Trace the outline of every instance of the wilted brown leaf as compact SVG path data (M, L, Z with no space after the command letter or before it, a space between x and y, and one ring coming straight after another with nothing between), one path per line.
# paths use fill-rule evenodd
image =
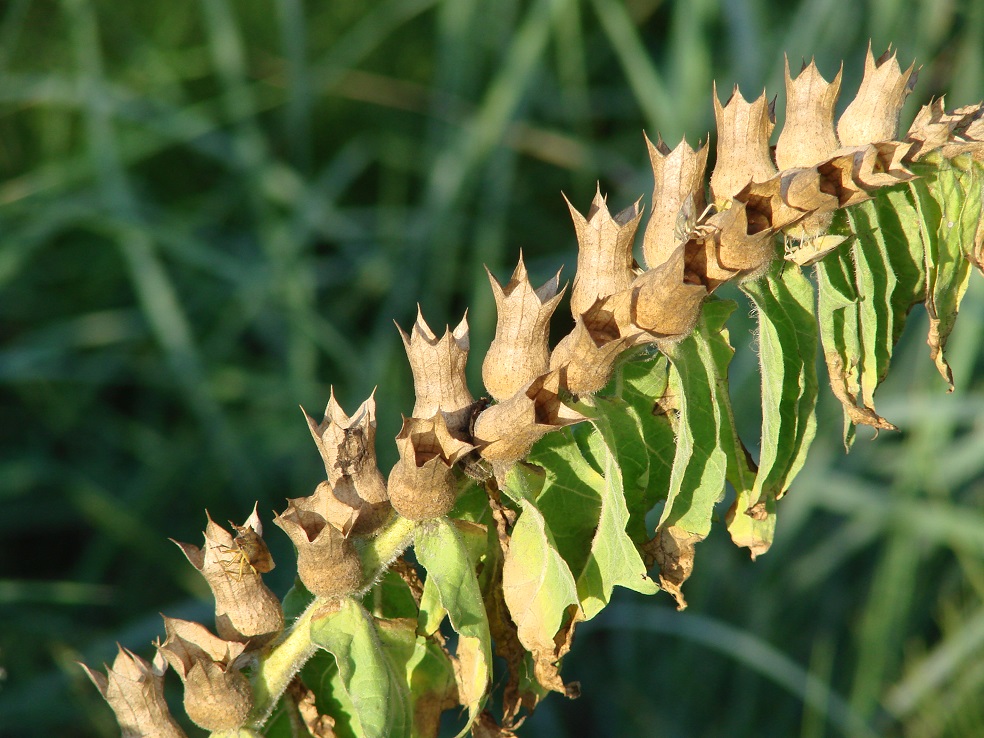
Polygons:
M696 544L703 540L704 536L691 533L675 525L657 530L655 538L644 546L644 551L651 556L659 568L659 585L676 599L678 611L685 609L687 604L682 591L682 586L690 576L693 569L695 548Z

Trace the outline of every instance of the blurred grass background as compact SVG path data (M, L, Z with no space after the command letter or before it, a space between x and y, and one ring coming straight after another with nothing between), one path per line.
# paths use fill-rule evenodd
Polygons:
M923 68L908 110L946 91L950 108L984 96L984 3L950 1L604 0L382 0L370 3L222 0L116 3L100 0L4 0L0 5L0 507L0 735L117 736L109 711L73 661L110 661L117 641L149 658L149 641L162 632L158 612L210 622L208 593L168 538L199 543L206 507L217 521L243 520L257 499L264 519L288 497L309 494L324 473L297 406L319 413L333 384L342 406L351 411L377 386L382 467L396 458L391 438L412 406L409 372L393 321L409 328L418 303L436 332L468 311L474 354L483 355L495 323L483 263L505 279L521 247L535 279L575 263L575 241L561 190L585 212L598 180L616 210L652 189L642 132L695 144L713 129L711 87L777 94L781 122L783 53L794 67L813 56L828 79L845 60L843 106L856 91L869 38L877 55L890 44ZM525 735L796 736L984 736L984 290L977 274L949 348L959 389L948 397L925 352L925 314L914 311L878 408L904 432L860 441L849 457L840 449L841 411L825 392L812 461L780 509L775 549L754 565L719 531L700 547L686 613L675 614L668 599L620 593L611 609L581 631L563 672L583 685L581 700L548 699L525 729ZM748 322L738 311L733 385L738 417L756 418L757 384ZM291 583L289 543L275 530L268 537L280 566L267 580L282 595ZM480 360L471 361L476 395Z

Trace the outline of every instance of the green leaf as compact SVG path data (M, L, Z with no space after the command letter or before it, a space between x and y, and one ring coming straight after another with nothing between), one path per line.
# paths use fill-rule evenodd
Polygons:
M462 533L448 519L438 519L422 524L416 531L414 547L418 561L427 573L427 582L436 590L442 610L446 611L452 627L459 635L456 653L460 668L459 693L461 702L468 710L468 723L459 735L465 734L480 712L486 700L491 670L491 639L488 622L475 572L475 563L470 555ZM421 615L426 618L422 604Z
M897 195L891 200L886 189L877 193L874 199L850 208L846 211L849 227L856 236L852 242L861 342L861 398L865 407L874 408L874 391L887 375L894 346L902 332L907 315L912 306L922 300L922 265L916 257L921 255L920 241L910 243L905 236L912 231L902 227L902 217L909 223L914 216L906 199Z
M975 237L982 214L982 183L984 172L967 154L952 161L934 156L929 163L938 163L938 167L925 172L924 177L910 183L920 213L925 249L926 284L925 301L930 320L928 341L932 358L952 392L953 386L952 373L944 357L945 344L954 326L961 302L968 286Z
M660 585L674 596L681 610L687 606L680 588L692 571L695 545L708 534L715 505L722 499L729 468L727 445L733 449L733 424L727 385L727 362L730 358L730 350L722 352L715 342L727 341L723 325L735 308L734 302L711 300L706 303L694 333L681 343L660 346L671 362L670 392L679 402L676 447L667 498L653 541L648 547L660 569Z
M555 637L564 624L570 607L579 603L577 587L570 570L558 551L541 512L528 499L520 499L520 513L511 533L509 547L504 559L502 574L502 592L522 645L531 655L538 673L551 670L558 657Z
M669 384L669 363L665 355L659 354L646 360L628 362L621 367L617 379L617 389L627 406L630 413L636 418L641 430L648 466L645 490L640 496L628 495L627 501L632 517L627 531L634 537L633 519L640 514L644 516L659 502L666 499L669 489L676 444L675 430L669 415L658 403L667 391Z
M604 444L602 458L604 464L600 514L592 541L587 564L577 580L578 595L586 620L591 619L607 605L615 584L645 594L654 594L659 588L647 575L647 570L636 544L628 534L629 514L626 497L630 494L637 499L637 489L626 489L619 461L618 449L624 440L633 436L615 434L610 416L623 414L611 412L612 408L608 407L609 412L600 414L591 420ZM639 475L649 466L634 458L630 467ZM635 448L642 458L645 447L640 434ZM623 454L621 458L632 459L632 454ZM597 405L609 404L604 400L598 399ZM623 422L617 426L626 429Z
M338 611L314 617L311 623L311 637L313 642L333 655L344 692L351 704L363 736L385 738L411 735L412 719L408 690L402 673L384 647L374 619L358 602L350 598L343 598Z
M816 431L815 409L818 392L816 365L818 336L813 304L813 288L798 266L792 264L775 265L770 273L760 280L743 284L742 289L755 304L758 319L759 359L762 382L762 424L759 466L750 507L782 497L802 467Z
M845 446L853 444L855 424L866 424L878 429L897 429L874 411L874 393L887 374L894 347L900 337L911 307L923 300L926 287L924 248L927 241L924 220L910 186L904 184L878 191L873 199L847 209L845 217L837 219L833 231L852 236L850 251L816 265L819 286L818 309L821 336L832 389L842 404L845 414Z
M680 343L662 347L673 368L670 377L670 388L679 402L679 416L676 447L667 500L659 522L659 528L676 526L701 537L706 536L710 529L713 506L722 499L727 472L727 456L720 443L720 434L722 405L728 403L726 386L719 383L715 357L710 345L711 337L722 330L724 321L734 308L734 303L729 301L711 301L705 304L698 326L692 335Z
M542 480L542 485L531 499L542 515L557 549L576 579L589 561L591 544L601 511L604 478L582 454L569 428L546 435L534 446L527 460L544 470L542 476L530 479L528 473L521 479L511 473L504 492L516 496L520 484L532 485Z
M379 618L417 618L418 608L408 585L393 569L387 569L375 585L366 594L363 599L363 605Z
M666 498L675 450L675 437L672 424L668 416L656 402L664 396L669 380L669 366L665 356L657 354L623 363L617 370L614 382L616 397L595 399L595 411L606 418L618 443L606 445L614 450L622 474L626 506L629 512L629 520L625 530L636 544L643 545L650 537L646 525L646 516L658 502Z
M416 635L416 619L401 618L397 619L377 620L377 627L387 654L404 677L409 689L413 719L413 736L437 735L442 712L457 705L457 690L453 667L446 652L433 640Z

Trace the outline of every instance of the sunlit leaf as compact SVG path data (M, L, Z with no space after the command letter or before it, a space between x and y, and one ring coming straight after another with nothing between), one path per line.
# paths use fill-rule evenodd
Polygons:
M362 735L367 738L411 736L412 718L408 688L402 672L385 648L373 618L357 601L347 598L341 601L339 611L314 617L311 623L311 636L313 642L333 655L345 694L351 702Z
M480 712L485 702L491 673L491 639L488 621L475 572L475 566L461 532L447 519L436 519L420 526L417 531L414 544L417 560L427 572L427 580L435 587L441 608L446 612L452 626L459 635L455 656L460 701L468 711L468 722L461 734L465 733ZM427 618L422 604L422 618Z

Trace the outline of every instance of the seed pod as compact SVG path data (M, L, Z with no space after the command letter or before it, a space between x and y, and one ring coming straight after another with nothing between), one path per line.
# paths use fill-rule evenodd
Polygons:
M575 320L598 300L626 288L634 277L633 241L642 215L639 201L615 215L611 216L599 187L592 202L586 218L579 213L565 197L573 219L579 247L577 269L572 288L571 301L571 311Z
M634 280L629 289L614 295L603 303L603 309L611 313L622 335L632 336L636 344L657 339L674 341L683 339L692 331L700 312L701 305L708 292L702 285L684 282L684 265L685 245L681 244L661 266L645 272Z
M840 93L843 65L830 84L820 74L813 60L805 64L795 79L791 78L788 57L785 61L786 113L783 128L776 144L775 152L776 162L780 170L814 166L830 157L840 146L834 127L835 106Z
M383 477L377 466L375 446L376 421L374 396L370 396L358 409L352 417L348 416L337 402L332 390L322 423L318 424L305 412L309 428L323 459L328 479L335 495L351 506L361 511L353 531L354 535L370 535L378 530L388 518L391 510Z
M508 462L519 460L527 453L534 442L550 431L585 420L583 415L563 404L560 393L567 390L561 386L561 369L554 369L532 380L512 397L483 411L475 422L474 435L481 448L481 456L489 461Z
M312 496L288 500L288 509L282 514L275 516L274 522L288 534L294 544L298 556L297 573L303 584L312 594L322 597L334 597L347 595L357 591L366 584L357 552L348 536L355 524L359 511L338 499L327 482L321 482Z
M901 71L895 52L890 48L876 60L873 56L869 42L862 81L856 96L844 111L838 122L837 133L841 145L847 147L897 140L899 116L905 100L914 87L918 75L912 64L905 72Z
M398 326L412 370L416 400L412 413L413 417L432 417L439 409L443 414L448 428L452 435L462 439L466 438L471 411L474 400L468 388L465 376L465 370L469 349L469 331L467 321L467 312L453 332L448 328L441 339L437 339L422 316L419 306L417 318L409 336Z
M457 486L452 467L460 459L476 447L456 439L449 433L443 415L439 412L430 418L404 418L401 430L396 438L400 459L391 471L388 482L389 495L394 508L403 517L416 521L440 517L449 513L455 502Z
M215 636L199 623L165 617L164 621L167 638L163 644L158 645L159 652L177 672L185 687L183 704L188 717L200 727L213 732L240 728L246 723L253 706L252 690L248 681L239 669L241 656L245 647L243 643L227 641Z
M616 361L623 351L630 347L636 334L623 337L612 313L604 309L604 302L600 300L587 311L578 317L574 329L557 344L550 356L550 370L559 370L561 383L576 395L592 394L602 389L609 381Z
M559 287L559 272L541 287L534 289L529 281L521 253L519 262L508 283L503 287L486 268L493 291L497 309L497 324L495 336L483 363L482 375L487 391L497 400L502 401L512 396L525 385L547 371L549 362L548 332L550 319L564 292Z
M284 627L284 618L279 599L263 583L261 574L273 569L274 563L262 538L262 527L255 507L243 526L232 526L238 531L235 538L206 514L205 546L200 549L195 545L176 542L191 563L204 577L215 597L216 631L223 639L245 643L248 650L260 648L280 634Z
M655 145L646 137L650 160L654 175L653 210L645 231L643 245L643 255L647 268L653 269L666 261L679 244L690 239L692 229L705 211L704 177L708 152L708 141L694 151L684 138L671 152L660 137Z
M122 738L140 738L151 734L156 738L187 738L170 713L163 693L163 675L168 665L159 652L151 663L118 645L118 653L112 667L104 666L106 674L93 670L84 664L79 664L113 710L122 733Z
M769 139L775 124L774 105L766 100L765 93L751 103L745 100L736 85L726 105L722 106L719 101L715 84L713 99L718 136L717 147L717 162L710 179L710 185L714 203L721 209L750 182L764 182L778 173L771 157Z

